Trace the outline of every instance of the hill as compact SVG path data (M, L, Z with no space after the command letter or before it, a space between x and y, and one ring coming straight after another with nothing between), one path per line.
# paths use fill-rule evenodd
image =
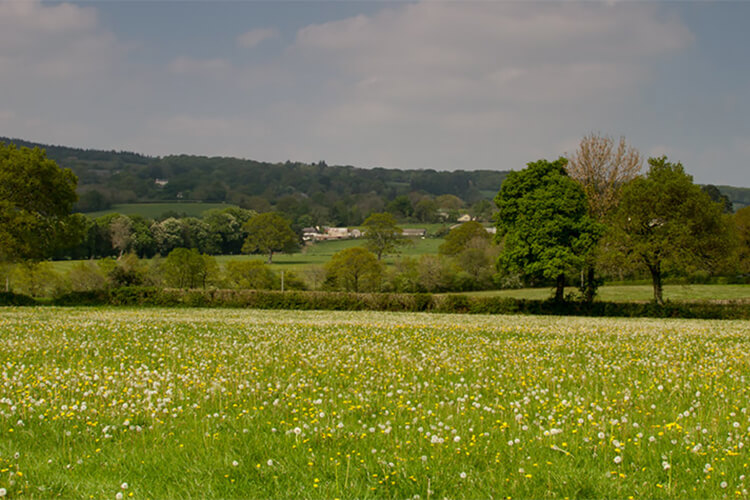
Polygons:
M42 148L60 165L71 169L78 176L81 198L80 211L104 210L109 204L121 203L185 201L198 201L212 203L229 203L259 210L278 208L285 212L300 210L310 213L323 210L332 221L350 225L370 212L384 209L386 205L401 196L409 196L413 208L422 196L456 195L467 205L493 198L508 172L487 170L440 172L433 170L364 169L351 166L329 166L323 162L309 164L297 162L271 163L235 158L179 155L162 157L152 157L130 152L89 150L41 144L17 139L0 138L2 142L11 142L21 146Z
M160 157L153 157L131 152L92 150L36 143L23 140L0 137L0 142L45 149L48 156L62 166L72 169L79 179L80 200L78 209L83 212L94 212L108 209L113 204L169 202L185 202L226 203L263 211L275 209L303 222L356 225L371 212L383 210L390 204L391 211L400 209L404 217L421 218L415 211L420 200L452 195L461 199L466 207L482 200L492 200L508 171L482 170L459 170L448 172L431 170L367 169L350 166L329 166L324 162L309 164L297 162L271 163L238 158L179 155ZM716 187L731 200L735 209L750 205L750 188L726 186ZM443 198L444 208L455 208L455 200ZM435 215L422 213L425 222ZM408 197L410 203L404 203L403 197Z

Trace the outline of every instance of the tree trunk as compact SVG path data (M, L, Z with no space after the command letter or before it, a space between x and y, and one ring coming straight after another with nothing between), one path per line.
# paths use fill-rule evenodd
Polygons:
M564 298L565 274L561 273L556 280L556 285L555 296L554 298L555 302L562 302Z
M663 288L661 271L660 267L660 263L657 263L653 265L648 265L652 278L653 287L654 295L654 299L659 306L664 306L663 293Z
M586 273L585 284L584 282L583 293L585 302L589 303L593 302L596 295L597 286L595 274L595 269L593 265L587 266Z
M273 252L274 251L269 252L267 264L272 264L272 260Z

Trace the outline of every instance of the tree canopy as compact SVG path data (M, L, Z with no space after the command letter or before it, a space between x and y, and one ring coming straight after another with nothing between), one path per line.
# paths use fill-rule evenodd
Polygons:
M398 246L408 242L402 238L402 229L397 225L397 221L391 214L387 213L375 213L369 216L363 223L364 235L366 239L366 246L370 250L377 256L377 260L381 260L383 255L394 252Z
M580 270L584 263L584 256L595 244L600 233L600 228L587 213L588 207L584 192L580 185L568 176L565 170L566 159L561 158L552 162L545 160L529 163L526 169L509 174L495 199L499 210L496 216L497 238L501 240L504 247L499 259L500 266L509 272L515 272L532 279L556 280L555 300L562 300L565 286L565 273L572 270Z
M352 247L340 251L334 254L331 259L326 265L326 282L331 288L354 292L373 292L379 289L383 271L382 266L374 254L361 247Z
M69 216L77 199L76 191L77 179L70 169L60 169L55 162L47 158L44 151L0 143L0 247L1 257L9 260L30 259L39 259L50 255L59 247L74 243L83 230L79 225L80 219Z
M439 253L446 255L458 255L472 239L479 239L488 241L492 238L483 225L475 221L468 221L450 230L443 243L439 248Z
M686 174L681 163L671 163L663 156L647 160L650 166L647 176L634 179L623 188L620 204L612 219L612 242L628 257L634 258L648 269L652 279L655 301L663 305L662 277L666 267L684 268L690 266L708 268L729 252L732 242L727 219L722 215L723 206L712 201L707 193L692 182L692 177Z
M295 233L291 229L289 221L280 215L275 213L263 213L253 217L245 223L244 228L248 235L241 250L245 253L259 253L268 255L268 264L272 263L272 257L275 252L291 252L298 248L298 239Z

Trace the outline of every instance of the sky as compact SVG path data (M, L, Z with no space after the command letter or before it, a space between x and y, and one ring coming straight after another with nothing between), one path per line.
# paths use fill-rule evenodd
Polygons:
M296 161L387 168L451 170L516 170L535 160L573 153L582 137L591 133L621 137L647 157L666 154L671 161L680 161L698 183L750 187L750 29L750 1L531 1L475 0L376 1L108 0L64 3L29 0L0 0L0 136L75 147L133 151L150 155L189 154L239 157L271 162Z

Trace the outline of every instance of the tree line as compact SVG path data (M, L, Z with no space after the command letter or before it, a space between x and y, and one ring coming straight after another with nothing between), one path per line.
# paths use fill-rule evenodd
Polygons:
M496 236L491 236L483 225L473 221L456 227L448 234L439 254L400 258L390 269L382 266L381 256L395 253L404 241L394 212L373 212L364 220L366 248L351 248L336 254L326 267L306 270L305 276L287 275L288 287L359 291L439 292L519 286L554 285L556 300L564 300L565 287L576 282L583 300L592 301L604 277L645 272L652 278L655 302L663 303L662 284L665 273L703 272L713 275L750 274L750 208L731 214L722 195L694 184L680 163L672 163L665 157L648 159L649 171L641 175L642 158L624 142L591 134L582 140L576 153L553 161L542 160L530 163L526 169L510 173L495 197L495 207L481 207L495 213ZM68 287L149 284L156 286L201 287L214 286L276 288L281 278L262 263L229 263L222 273L210 254L264 253L271 263L274 252L292 252L300 244L291 220L279 214L232 207L208 212L203 218L168 218L156 221L114 214L93 220L71 212L76 198L76 176L68 169L60 169L42 150L0 146L0 260L5 263L38 261L48 257L105 258L101 264L82 263L67 280ZM51 281L44 268L25 267L29 283ZM147 266L138 259L162 255Z

